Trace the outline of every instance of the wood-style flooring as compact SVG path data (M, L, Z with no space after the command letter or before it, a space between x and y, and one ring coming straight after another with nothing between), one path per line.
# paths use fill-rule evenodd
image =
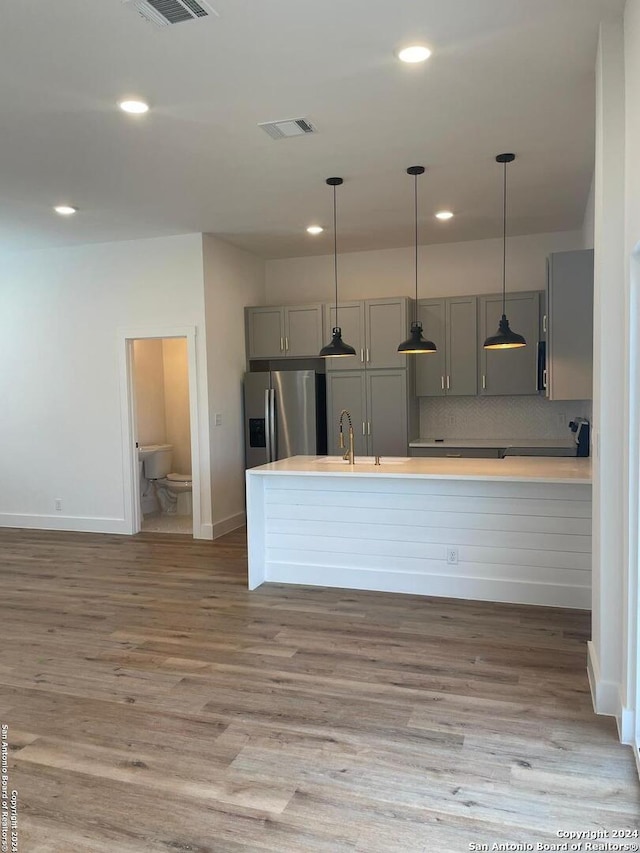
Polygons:
M631 750L618 744L614 720L593 715L585 670L589 617L586 612L330 589L266 586L251 593L246 590L246 548L241 531L209 543L171 535L114 536L0 529L0 721L9 725L10 787L19 790L20 853L236 853L240 851L408 853L458 853L497 843L559 843L558 831L635 829L640 815L639 786Z

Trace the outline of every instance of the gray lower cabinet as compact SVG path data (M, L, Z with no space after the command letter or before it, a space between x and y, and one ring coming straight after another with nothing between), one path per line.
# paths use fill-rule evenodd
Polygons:
M444 447L440 448L434 447L426 448L409 448L409 456L417 458L500 458L502 455L502 450L498 448L468 448Z
M296 306L263 306L246 308L247 355L249 359L271 359L287 357L301 358L310 357L317 357L323 344L323 307L321 303Z
M354 445L356 455L367 455L366 416L366 389L365 372L360 370L346 371L342 370L327 375L327 413L328 455L337 455L343 453L339 446L339 419L341 411L346 409L351 415L354 431ZM344 418L344 431L345 447L348 447L348 421Z
M338 427L340 413L344 408L350 412L353 422L356 455L406 456L408 445L408 378L406 370L389 370L371 371L356 370L352 371L338 371L327 375L328 452L331 456L344 452L339 449ZM345 444L347 439L345 418Z
M578 400L591 399L593 379L593 305L594 283L594 250L578 250L551 254L548 260L547 297L547 360L546 393L548 398L554 400Z
M540 292L509 293L506 300L506 313L512 330L524 336L527 343L526 347L516 349L494 350L485 350L482 345L486 337L495 334L502 314L502 298L500 294L478 297L479 313L479 351L480 395L485 396L514 395L532 395L538 393L537 363L538 353L540 307Z
M435 342L437 353L416 356L416 396L473 396L477 394L477 299L472 296L419 301L418 317L423 323L424 337Z
M327 359L327 371L331 372L356 369L362 367L369 369L406 368L407 357L397 352L398 345L409 336L409 300L405 297L394 297L368 300L339 303L337 325L335 305L327 304L325 311L325 324L327 331L327 343L330 339L332 327L338 325L342 328L342 339L356 349L356 357Z

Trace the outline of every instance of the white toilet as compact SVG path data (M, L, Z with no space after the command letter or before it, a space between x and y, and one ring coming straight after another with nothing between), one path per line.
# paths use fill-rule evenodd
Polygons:
M154 482L159 503L163 512L183 516L192 516L192 483L191 474L171 473L173 445L163 444L165 445L152 445L141 447L145 477Z

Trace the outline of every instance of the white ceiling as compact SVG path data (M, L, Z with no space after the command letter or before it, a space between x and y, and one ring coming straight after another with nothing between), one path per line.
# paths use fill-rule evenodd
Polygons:
M342 251L407 245L412 242L412 181L403 170L414 163L429 167L420 184L421 243L478 239L501 234L501 171L492 158L503 150L519 155L510 169L510 234L575 229L581 225L594 163L594 68L598 22L605 13L620 13L624 0L302 0L211 0L221 16L156 30L116 0L3 0L0 22L0 175L0 249L17 249L204 231L214 233L267 258L323 253L332 249L330 232L312 239L304 231L310 222L331 225L331 195L323 179L336 174L346 179L339 191L339 246ZM274 141L256 126L261 121L305 116L318 127L317 135ZM396 47L419 40L432 46L434 56L423 66L404 66L393 57ZM126 94L148 98L153 110L142 119L123 115L114 104ZM77 205L81 212L68 220L52 214L51 207L61 202ZM458 214L449 224L436 221L431 213L448 206Z

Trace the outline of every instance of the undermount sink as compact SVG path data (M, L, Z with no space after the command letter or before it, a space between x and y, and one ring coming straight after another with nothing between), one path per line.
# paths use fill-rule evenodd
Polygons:
M317 459L317 462L321 464L334 464L346 466L350 464L340 456L328 456ZM380 465L397 464L402 464L410 461L410 457L390 457L380 456ZM375 465L375 457L371 456L364 457L362 456L356 456L355 461L355 465L362 464Z

